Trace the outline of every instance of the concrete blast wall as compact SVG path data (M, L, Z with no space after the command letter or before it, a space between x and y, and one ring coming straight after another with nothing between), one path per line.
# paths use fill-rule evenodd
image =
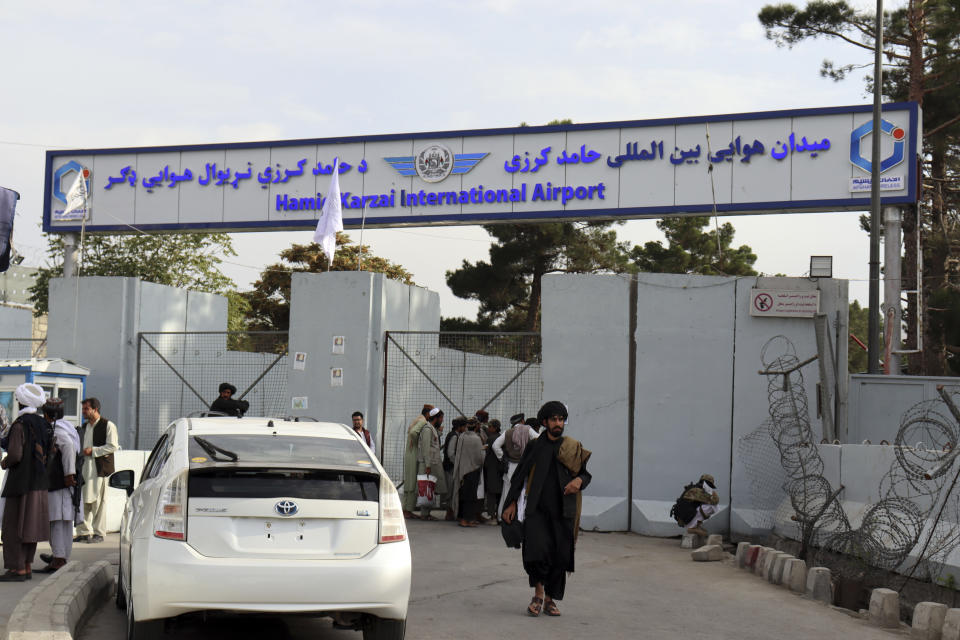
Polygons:
M387 279L383 274L366 272L329 272L325 273L294 273L292 279L289 350L290 354L288 389L293 402L306 403L306 408L291 408L292 414L349 424L351 412L359 410L365 414L367 428L379 439L383 400L383 340L385 331L438 331L440 318L439 297L435 292ZM333 339L338 336L344 337L343 354L333 353ZM296 368L296 352L306 353L302 370ZM343 373L336 382L332 377L335 368Z
M85 277L50 280L47 354L53 357L67 358L91 369L86 388L87 395L99 398L102 404L101 414L117 423L122 448L132 448L136 422L137 333L142 332L173 331L224 331L227 323L227 299L221 296L144 282L136 278L116 277Z
M9 339L18 339L29 340L32 336L32 311L29 309L0 305L0 338Z
M755 318L749 315L750 289L821 290L820 312L827 314L837 335L847 335L847 282L785 278L742 278L640 273L633 285L627 277L604 275L553 275L543 278L542 323L544 400L559 399L570 407L569 433L594 452L589 465L595 480L584 496L583 528L605 530L630 530L649 535L677 535L680 531L668 512L684 486L706 472L715 475L721 496L721 510L706 525L713 532L753 533L760 524L751 516L752 500L748 478L734 451L740 438L758 428L768 417L766 379L759 375L762 345L778 334L791 339L801 360L818 353L812 318ZM804 369L807 396L813 399L819 375L815 364ZM846 372L846 340L833 340L839 371ZM811 402L815 434L822 429ZM631 353L635 354L634 377L631 381Z

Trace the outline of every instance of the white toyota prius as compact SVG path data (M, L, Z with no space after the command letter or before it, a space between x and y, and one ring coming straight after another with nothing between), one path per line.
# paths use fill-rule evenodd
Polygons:
M135 488L133 471L119 471L111 476L110 485L128 492L121 528L117 605L126 607L128 638L137 639L162 635L165 619L192 612L300 613L333 616L338 623L362 628L364 639L403 639L411 582L411 554L399 496L383 468L358 436L347 425L276 418L187 417L173 422L154 446Z

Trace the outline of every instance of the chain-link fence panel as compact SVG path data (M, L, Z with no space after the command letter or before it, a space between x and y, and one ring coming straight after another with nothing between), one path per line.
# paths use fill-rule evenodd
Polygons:
M137 426L134 447L149 449L170 422L192 412L206 410L219 395L218 388L222 382L229 382L238 388L234 398L246 400L250 405L247 416L281 416L287 407L288 347L288 332L169 332L165 333L140 333L138 347L138 379Z
M46 357L46 339L20 339L2 338L0 341L0 359L16 359L21 360L33 358L42 358Z
M448 430L452 419L459 415L472 416L482 408L506 428L512 415L521 413L534 416L542 401L541 340L539 333L401 332L386 332L384 407L381 461L393 482L400 483L403 473L403 456L408 425L419 415L424 404L434 405L444 411L444 435Z

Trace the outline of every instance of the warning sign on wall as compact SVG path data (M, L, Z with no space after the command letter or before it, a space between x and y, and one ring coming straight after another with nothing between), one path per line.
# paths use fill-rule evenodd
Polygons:
M751 289L750 315L760 317L812 317L819 312L820 291L779 290Z

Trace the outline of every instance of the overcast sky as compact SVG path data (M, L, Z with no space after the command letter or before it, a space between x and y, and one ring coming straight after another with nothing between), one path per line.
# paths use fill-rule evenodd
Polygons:
M870 64L870 52L821 41L781 50L767 40L755 16L764 3L749 0L591 1L487 0L439 2L204 1L149 3L34 0L4 5L0 34L5 89L0 105L0 185L20 191L13 243L31 266L44 263L45 243L40 231L45 150L256 141L501 127L569 118L578 123L716 114L871 103L860 76L839 84L819 77L821 60ZM868 235L859 230L857 212L728 217L737 230L734 245L749 244L758 256L757 270L800 277L809 270L809 255L834 255L834 276L851 280L851 295L867 301ZM457 299L445 286L444 271L487 256L489 236L478 226L366 230L363 243L413 272L416 282L440 293L442 315L474 317L477 304ZM310 231L234 234L237 255L223 269L245 291L285 245L310 242ZM662 238L651 220L637 220L618 228L620 238L636 243Z

